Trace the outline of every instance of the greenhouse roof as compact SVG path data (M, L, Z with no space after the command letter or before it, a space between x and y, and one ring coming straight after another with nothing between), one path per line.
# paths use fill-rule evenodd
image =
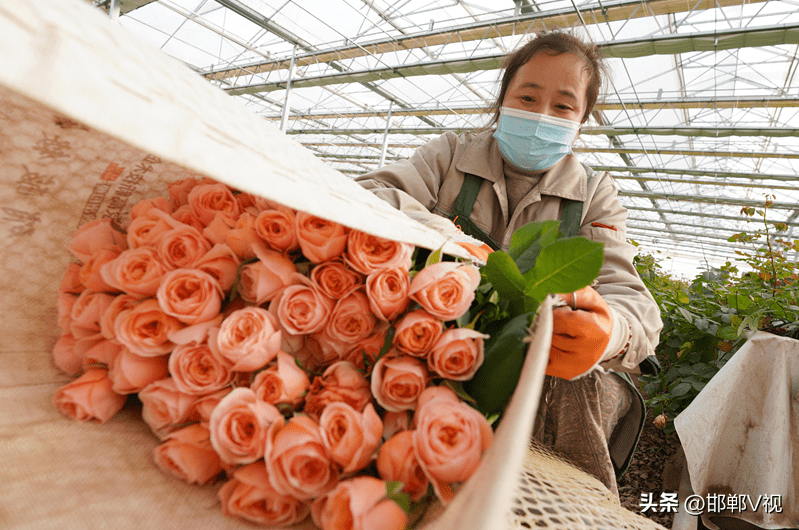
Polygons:
M768 221L785 224L787 238L799 240L799 0L536 1L532 0L325 0L120 0L93 1L118 16L121 26L181 61L260 116L271 121L340 172L354 176L410 155L413 149L446 131L468 131L488 124L486 111L496 93L502 57L525 41L534 30L567 27L599 44L611 67L612 83L576 142L574 152L584 162L615 177L623 204L629 211L628 236L644 250L669 259L663 267L691 277L701 266L723 264L744 247L727 240L735 233L763 229L762 218L744 216L742 208L763 206L767 198L773 201L767 211Z

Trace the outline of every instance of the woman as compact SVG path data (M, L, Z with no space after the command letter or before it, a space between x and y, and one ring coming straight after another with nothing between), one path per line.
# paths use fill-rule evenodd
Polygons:
M506 58L500 91L493 108L496 128L461 134L447 133L417 149L409 159L358 177L356 181L413 218L444 233L458 235L459 228L494 248L507 249L513 232L529 222L561 218L562 228L572 221L575 234L605 243L603 264L595 286L561 296L568 305L554 310L554 331L542 402L536 424L536 436L598 478L617 495L616 475L625 469L640 434L642 405L639 397L616 372L637 372L639 363L653 354L662 325L656 303L639 278L632 263L634 249L626 240L626 210L621 206L613 180L605 173L595 174L571 155L571 146L593 110L603 80L604 68L596 47L564 32L542 33Z

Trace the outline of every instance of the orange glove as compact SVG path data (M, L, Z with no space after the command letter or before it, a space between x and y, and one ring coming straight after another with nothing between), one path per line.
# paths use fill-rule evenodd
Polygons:
M558 294L569 306L553 309L553 334L548 365L545 374L569 380L587 372L600 360L609 343L613 329L613 315L609 306L593 288L586 287L576 292L576 310L574 302L574 293Z
M489 254L493 252L493 249L484 243L482 245L478 246L472 243L466 242L455 242L460 246L466 250L472 255L484 262L486 262Z

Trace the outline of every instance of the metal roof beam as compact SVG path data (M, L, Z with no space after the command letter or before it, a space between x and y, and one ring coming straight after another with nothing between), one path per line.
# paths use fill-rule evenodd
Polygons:
M619 40L598 44L607 57L620 58L630 58L661 54L669 55L701 51L713 51L787 44L799 44L799 23L763 28L732 29L714 32L700 32L688 35L663 35L642 39ZM292 86L296 88L358 82L367 82L424 75L442 75L499 69L505 56L502 52L476 57L435 61L428 62L313 75L292 80ZM228 93L235 95L286 89L286 80L224 88ZM237 0L220 0L227 3Z
M619 196L633 197L637 197L649 199L666 199L674 201L681 201L727 205L743 206L762 207L764 202L760 200L740 199L721 197L711 197L699 195L678 194L647 191L619 190ZM784 209L794 211L797 207L797 203L774 202L768 207L771 209ZM672 211L671 214L676 213Z
M349 44L339 47L307 54L297 58L297 67L366 56L447 44L454 42L464 42L512 36L529 33L536 30L558 27L574 27L580 23L579 14L572 8L561 9L502 18L487 22L474 23L452 28L445 28L356 44ZM604 23L674 13L679 13L740 5L740 0L700 0L696 2L681 0L643 0L599 4L592 7L582 7L580 12L586 20L596 20ZM254 62L235 67L214 68L204 74L209 79L218 79L288 69L289 58ZM746 3L758 3L766 0L750 0Z
M674 127L637 127L599 126L597 127L585 127L580 134L615 136L628 135L660 135L715 138L733 136L793 137L799 136L799 127L774 127L770 128L732 127L714 127L696 126ZM385 128L333 128L329 129L292 129L286 133L295 135L302 134L312 135L317 134L343 135L362 134L381 134L385 133ZM439 135L449 131L458 133L472 130L472 128L456 127L441 127L407 128L390 128L389 134L426 135Z
M756 180L772 180L797 182L798 178L797 175L788 175L753 173L743 172L726 172L706 170L697 170L673 168L653 168L643 167L613 166L591 165L592 168L597 171L640 173L647 173L675 175L708 176L716 178L730 178ZM633 177L615 176L614 174L614 178L631 178ZM799 190L799 183L791 189ZM658 180L655 177L648 180ZM705 183L714 183L712 182L702 182Z

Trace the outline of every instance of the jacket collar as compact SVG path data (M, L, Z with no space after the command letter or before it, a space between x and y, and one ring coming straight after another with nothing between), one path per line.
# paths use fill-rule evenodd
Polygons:
M493 130L476 133L467 147L465 153L456 163L456 169L464 173L470 173L495 183L500 181L504 182L504 174L503 167L505 163L497 142L493 137ZM572 200L583 201L587 200L587 180L585 170L573 154L568 154L542 176L538 186L541 195L550 195Z

